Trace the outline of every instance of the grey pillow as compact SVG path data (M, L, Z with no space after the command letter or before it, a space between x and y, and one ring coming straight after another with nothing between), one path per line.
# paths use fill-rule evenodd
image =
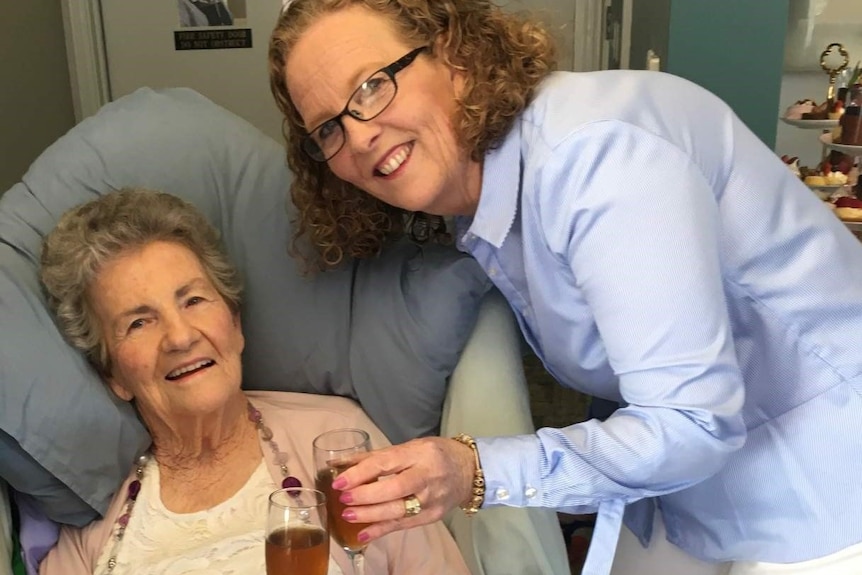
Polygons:
M243 275L246 287L243 317L245 335L244 384L247 388L335 394L357 398L394 443L437 432L447 380L474 325L480 298L491 285L474 261L450 248L398 244L378 258L307 278L286 251L291 229L284 201L290 180L282 147L252 126L189 89L157 91L143 89L109 104L43 152L21 181L0 198L0 426L0 474L19 490L33 495L52 519L79 524L104 511L111 495L150 439L129 406L113 398L78 354L64 343L46 310L36 277L41 240L65 210L113 189L138 185L174 193L198 206L221 231L226 246ZM46 471L54 484L45 490Z

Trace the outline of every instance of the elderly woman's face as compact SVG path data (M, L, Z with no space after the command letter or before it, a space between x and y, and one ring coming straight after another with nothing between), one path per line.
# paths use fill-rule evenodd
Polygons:
M208 277L196 255L182 245L166 242L153 242L140 249L131 250L110 261L99 273L88 292L112 362L112 371L108 383L118 396L127 400L135 398L142 415L170 421L172 417L213 413L222 407L232 395L238 392L241 382L241 355L244 345L239 318L233 314Z
M340 118L347 139L342 149L329 160L329 166L336 175L389 204L409 210L418 210L442 215L472 213L479 189L481 169L458 144L452 122L464 84L464 75L430 55L430 50L418 55L414 61L396 73L397 94L381 114L365 123L347 115ZM387 17L358 4L321 17L308 28L288 56L285 73L289 93L306 126L311 130L341 113L351 96L364 81L377 71L399 60L418 46L405 44Z

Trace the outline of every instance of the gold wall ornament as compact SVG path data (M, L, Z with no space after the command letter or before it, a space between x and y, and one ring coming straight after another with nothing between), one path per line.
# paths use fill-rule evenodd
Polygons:
M830 103L834 101L835 93L835 86L837 75L849 66L849 53L841 43L830 43L820 55L820 66L829 76L829 84L827 92L827 101Z

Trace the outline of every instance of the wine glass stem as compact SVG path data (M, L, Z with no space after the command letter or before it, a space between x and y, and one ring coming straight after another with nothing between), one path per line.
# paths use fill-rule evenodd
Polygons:
M364 553L361 551L353 552L355 551L347 551L353 565L354 575L365 575L365 562Z

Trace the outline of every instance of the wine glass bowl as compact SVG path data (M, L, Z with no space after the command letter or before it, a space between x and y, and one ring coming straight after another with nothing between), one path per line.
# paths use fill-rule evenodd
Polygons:
M315 438L313 444L317 489L325 494L330 533L334 540L348 553L354 565L355 575L363 575L363 552L366 545L358 540L358 533L369 524L349 522L342 518L342 513L347 506L339 500L340 492L332 488L333 481L344 471L354 464L356 454L371 451L370 439L368 433L360 429L346 428L328 431Z
M356 552L362 551L365 545L358 540L358 534L367 524L346 522L341 515L347 506L339 500L340 493L332 488L332 484L339 474L350 467L349 465L334 465L317 471L316 488L326 494L328 517L331 527L330 531L334 540L346 550Z
M265 553L266 571L267 575L291 575L295 573L301 573L305 575L327 575L329 563L329 540L328 519L326 509L326 497L322 492L313 489L292 487L278 490L272 493L269 498L266 528Z

